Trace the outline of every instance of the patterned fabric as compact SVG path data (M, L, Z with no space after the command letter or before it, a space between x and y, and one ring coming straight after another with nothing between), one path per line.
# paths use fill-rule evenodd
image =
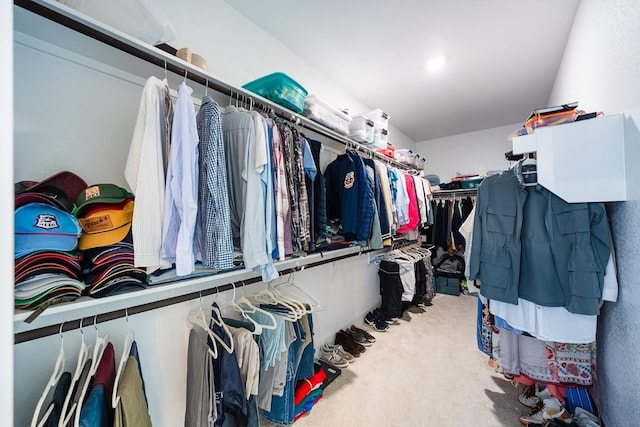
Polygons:
M295 162L294 165L294 170L296 186L298 190L299 208L300 249L304 251L309 251L309 244L311 239L310 230L311 223L310 218L309 201L305 179L303 157L303 147L301 137L296 128L292 129L294 137L293 153Z
M205 97L196 119L199 138L200 162L199 193L199 219L198 223L201 243L201 259L204 266L208 268L221 269L233 268L233 243L227 182L227 175L220 109L214 100L209 97Z
M587 344L574 344L568 343L546 342L547 358L549 363L549 367L557 382L584 385L592 385L594 381L594 375L596 366L596 346L595 342Z
M300 225L300 212L298 191L300 187L296 187L295 176L295 157L293 152L294 138L293 132L286 122L276 119L277 125L281 133L284 159L287 183L289 190L290 213L285 221L285 224L291 224L291 232L292 252L287 252L287 254L297 251L301 251L302 246L300 238L301 234ZM286 245L287 239L284 240Z
M272 127L272 152L274 172L274 186L276 214L276 231L278 251L278 256L280 260L284 260L287 249L285 238L287 234L291 237L291 223L286 221L290 214L290 196L286 173L281 133L277 125L272 121L269 123ZM289 248L288 253L292 253L291 244L291 240L289 237Z
M493 351L492 344L493 336L491 315L489 311L488 305L484 304L482 300L478 297L477 328L477 342L479 350L488 355L488 356L492 356Z

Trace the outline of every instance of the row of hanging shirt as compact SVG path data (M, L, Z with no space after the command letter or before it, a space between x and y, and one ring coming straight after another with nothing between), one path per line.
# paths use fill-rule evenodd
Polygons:
M466 240L460 232L461 227L473 210L475 197L471 196L459 196L455 194L437 195L431 202L431 207L434 213L434 218L433 225L429 231L427 238L427 242L432 243L438 247L445 250L452 247L455 249L463 252L466 245Z
M114 346L109 340L109 333L101 336L96 326L96 339L94 344L86 342L82 324L80 330L82 339L74 372L66 371L67 361L64 348L63 323L60 328L61 347L51 376L36 405L31 422L30 427L65 427L69 426L82 427L86 426L99 427L143 427L151 425L139 354L134 332L129 329L126 335L122 354L117 367Z
M429 201L432 194L431 186L426 179L402 171L381 161L368 158L362 159L357 151L349 148L340 155L328 165L324 173L327 191L327 220L339 220L346 240L369 241L370 248L377 249L391 245L392 236L401 234L414 241L418 236L418 228L434 221Z
M311 217L310 199L321 200L323 195L314 196L319 162L319 150L312 150L309 142L298 131L283 120L233 106L222 108L206 94L197 115L192 97L192 89L184 81L180 85L174 107L167 82L151 76L145 84L124 175L136 198L132 228L136 267L145 267L150 271L175 265L177 276L193 273L195 261L201 261L205 267L220 270L234 268L235 248L239 248L245 268L260 270L267 281L278 276L272 262L294 253L313 249L316 236L325 228ZM318 212L315 218L323 219Z
M471 224L467 241L471 253L469 271L470 279L479 279L481 296L494 325L500 328L499 343L502 370L511 376L523 374L540 381L589 385L593 380L597 318L602 301L616 301L618 287L606 210L602 203L568 203L535 182L535 163L526 158L502 173L485 178L479 189L474 213L468 220Z
M314 366L313 323L311 313L323 308L313 296L289 279L284 283L266 288L252 297L252 301L242 295L236 298L235 291L231 301L220 306L215 301L206 315L202 305L188 315L188 323L191 327L189 340L185 426L259 425L260 410L266 419L279 424L291 424L295 415L294 392L297 381L314 376ZM227 309L234 310L234 318L224 317L222 313Z

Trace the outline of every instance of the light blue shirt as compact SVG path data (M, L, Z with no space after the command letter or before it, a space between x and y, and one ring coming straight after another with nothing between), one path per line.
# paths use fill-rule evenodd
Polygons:
M177 275L187 275L193 271L195 262L194 240L197 214L198 210L198 188L199 166L198 144L199 140L197 132L195 109L191 96L192 90L183 81L179 87L172 128L170 155L166 181L164 210L163 239L161 254L162 259L176 264Z

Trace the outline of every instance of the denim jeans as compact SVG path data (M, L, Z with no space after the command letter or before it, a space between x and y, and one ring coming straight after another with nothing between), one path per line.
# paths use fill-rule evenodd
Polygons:
M294 326L297 339L289 345L287 360L287 379L282 396L272 396L271 410L264 413L265 418L274 423L281 425L289 425L293 423L295 415L294 396L299 361L301 358L301 351L304 340L304 329L299 321L295 321Z
M315 354L313 336L313 327L312 314L308 313L307 317L311 334L311 341L303 350L299 364L296 378L296 382L302 379L309 378L315 374L314 361ZM307 338L304 336L303 340Z

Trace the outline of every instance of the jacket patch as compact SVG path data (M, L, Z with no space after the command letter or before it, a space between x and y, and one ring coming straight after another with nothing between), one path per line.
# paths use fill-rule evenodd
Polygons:
M353 187L355 180L355 174L353 171L347 173L344 180L344 187L345 189L349 189Z

